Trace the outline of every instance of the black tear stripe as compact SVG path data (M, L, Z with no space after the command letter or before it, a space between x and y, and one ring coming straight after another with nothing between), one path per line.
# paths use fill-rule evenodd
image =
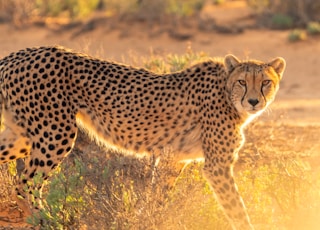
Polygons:
M241 99L241 104L242 104L247 93L247 86L243 87L245 88L245 91ZM234 84L235 86L236 81Z
M265 96L263 92L263 86L261 86L261 93L265 101L267 101Z

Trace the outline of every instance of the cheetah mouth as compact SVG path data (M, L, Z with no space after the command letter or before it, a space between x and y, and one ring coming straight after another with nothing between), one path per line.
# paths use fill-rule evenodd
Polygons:
M261 108L251 107L245 110L250 114L256 114L262 111L264 109Z
M249 111L248 112L248 113L253 114L255 114L259 112L259 110L251 110Z

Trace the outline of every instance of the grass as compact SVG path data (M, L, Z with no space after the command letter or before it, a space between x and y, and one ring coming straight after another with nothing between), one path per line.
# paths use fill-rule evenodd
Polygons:
M204 53L205 52L198 53L194 53L191 48L189 45L185 53L181 55L171 54L159 56L151 54L151 57L143 59L143 64L145 68L157 73L164 73L175 72L181 70L198 62L205 60L209 58L208 54Z
M44 191L46 199L41 215L46 224L41 229L188 229L213 229L226 230L230 228L209 187L201 172L202 163L190 163L180 175L179 168L172 159L172 153L168 153L160 162L155 172L155 159L127 157L117 152L111 152L100 148L89 141L81 134L76 144L76 148L54 173ZM314 146L318 139L318 127L310 127L290 126L285 124L265 123L261 121L250 125L246 130L247 142L240 152L240 159L235 168L236 181L253 223L256 229L305 229L298 226L305 221L296 214L301 212L316 215L320 209L320 188L319 167L311 167L310 157L318 156L315 150L308 146ZM176 71L200 60L208 58L208 54L200 53L195 53L190 49L183 55L152 56L144 61L145 67L161 73ZM0 212L12 204L8 197L15 184L12 174L14 174L14 165L0 165L0 192ZM34 217L27 220L35 226L40 220ZM315 225L308 229L316 229ZM7 173L9 167L12 173Z
M56 226L58 221L60 226L78 229L82 226L88 226L92 229L217 229L230 229L204 178L201 173L202 163L191 163L178 178L174 186L168 185L168 181L178 174L170 154L160 162L156 175L156 183L152 184L152 174L154 166L153 159L146 158L140 159L126 157L118 153L110 153L91 144L84 150L79 150L61 166L60 170L52 178L48 193L46 211L48 215L49 226ZM295 213L307 206L309 212L316 212L320 208L319 177L314 175L308 162L299 156L300 152L295 152L290 145L285 146L270 139L270 132L277 137L279 142L285 141L287 134L283 131L284 136L276 134L276 130L289 128L287 127L272 127L262 124L247 129L248 141L240 154L240 163L236 167L236 181L247 207L253 223L257 229L293 229L291 224L295 217ZM243 159L259 153L255 152L267 153L268 157L243 163ZM263 138L262 143L256 144L257 129L259 129L259 136ZM58 193L63 197L56 202L50 198ZM58 212L51 211L58 203L62 207ZM289 155L282 149L287 149L293 152ZM299 145L303 143L296 142L292 145ZM78 178L74 184L74 175Z

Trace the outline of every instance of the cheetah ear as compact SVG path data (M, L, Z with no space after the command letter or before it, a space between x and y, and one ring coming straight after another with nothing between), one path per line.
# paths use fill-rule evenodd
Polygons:
M240 60L238 58L231 54L227 54L229 55L225 56L224 60L224 64L227 72L228 73L232 72L236 66L240 64Z
M280 57L278 57L276 58L267 64L272 67L279 76L281 78L286 66L286 63L284 59Z

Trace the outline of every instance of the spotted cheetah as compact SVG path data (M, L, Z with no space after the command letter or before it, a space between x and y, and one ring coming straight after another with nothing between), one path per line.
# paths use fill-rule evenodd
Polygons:
M146 70L95 58L57 46L28 48L11 54L0 61L1 112L5 128L0 135L0 164L21 158L25 158L26 165L16 191L19 196L30 199L32 189L41 191L41 185L34 185L32 181L37 172L46 180L50 171L57 167L73 148L79 127L84 129L100 143L133 153L150 154L160 157L165 149L170 149L174 154L177 161L201 157L205 160L203 172L230 222L234 229L253 229L243 202L238 192L233 175L233 165L237 158L238 152L244 141L242 130L244 126L263 111L273 101L285 68L285 59L277 58L267 63L253 60L241 61L232 55L227 55L224 59L210 60L195 65L179 72L164 74L156 74ZM33 205L33 210L40 207L36 199ZM28 187L24 193L23 187Z

